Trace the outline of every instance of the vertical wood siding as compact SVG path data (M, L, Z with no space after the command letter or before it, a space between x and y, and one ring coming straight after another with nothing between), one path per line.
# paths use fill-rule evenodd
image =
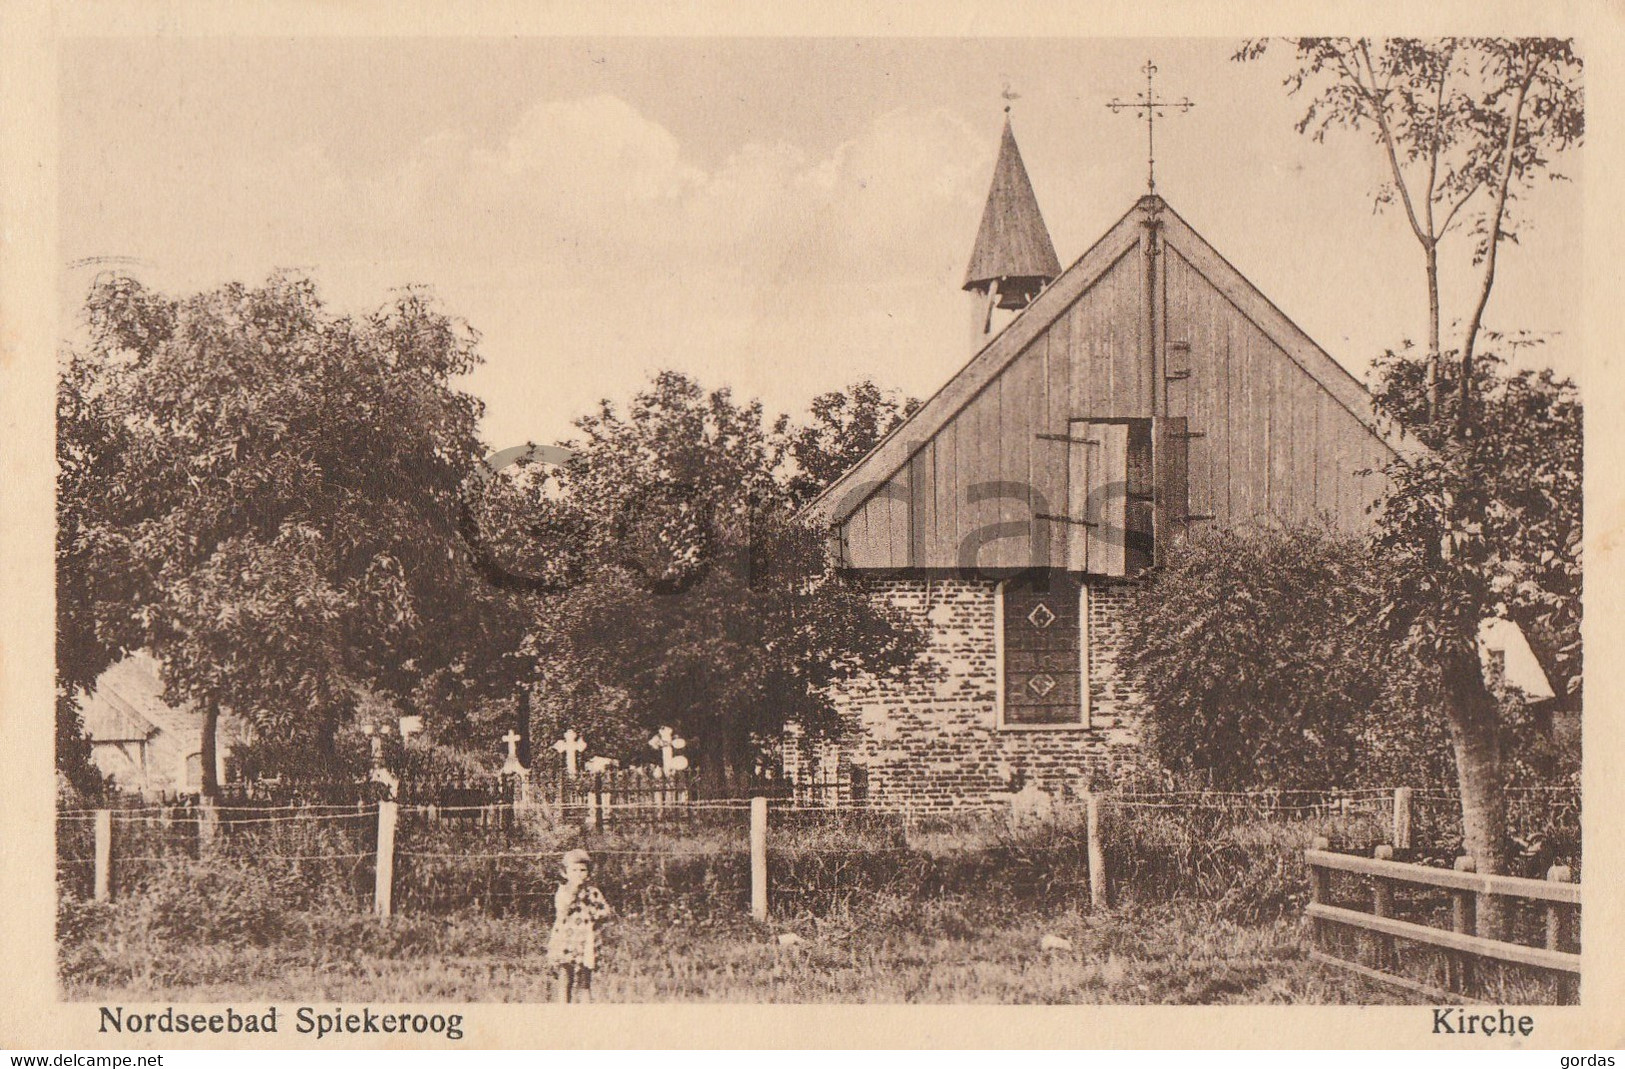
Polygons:
M1187 416L1190 431L1204 435L1189 442L1191 513L1214 516L1218 524L1233 524L1267 516L1300 521L1325 512L1342 530L1363 531L1371 521L1364 507L1381 492L1380 470L1390 457L1386 447L1176 252L1169 250L1164 259L1168 278L1171 341L1188 342L1191 376L1180 385L1185 411L1178 411L1171 398L1170 414ZM1372 475L1355 474L1369 468Z
M910 459L842 524L842 541L850 566L867 569L1051 566L1068 561L1071 536L1066 524L1033 518L1037 512L1068 516L1078 500L1070 481L1068 444L1039 435L1067 436L1073 420L1117 420L1165 415L1186 420L1187 512L1201 523L1234 524L1271 517L1299 521L1324 513L1345 531L1366 530L1389 452L1375 436L1183 257L1166 245L1159 259L1163 369L1153 377L1143 355L1145 264L1140 248L1131 247L929 440L911 444Z

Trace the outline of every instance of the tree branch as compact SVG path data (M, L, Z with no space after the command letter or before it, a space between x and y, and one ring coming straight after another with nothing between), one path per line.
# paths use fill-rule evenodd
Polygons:
M1365 58L1368 69L1372 71L1373 89L1367 90L1363 80L1348 68L1339 53L1339 62L1371 106L1382 136L1395 184L1398 190L1410 225L1418 241L1426 248L1434 239L1433 235L1425 232L1419 222L1397 153L1394 136L1386 115L1386 105L1375 93L1375 69L1365 43L1362 39L1357 46Z
M1440 238L1449 231L1454 222L1456 215L1483 185L1482 179L1475 182L1461 198L1455 203L1447 214L1444 222L1438 232Z
M1498 244L1502 233L1502 222L1515 163L1522 113L1527 94L1540 65L1539 56L1530 59L1528 68L1518 86L1510 112L1507 137L1503 149L1504 156L1498 177L1494 204L1490 214L1483 277L1479 295L1464 338L1458 392L1457 437L1464 440L1470 432L1472 420L1470 406L1472 391L1471 383L1476 340L1482 325L1482 319L1494 282Z
M1443 113L1445 90L1449 67L1453 59L1454 45L1446 47L1438 77L1433 129L1429 147L1429 162L1424 209L1428 233L1436 242L1439 232L1434 227L1434 215L1433 208L1442 138Z

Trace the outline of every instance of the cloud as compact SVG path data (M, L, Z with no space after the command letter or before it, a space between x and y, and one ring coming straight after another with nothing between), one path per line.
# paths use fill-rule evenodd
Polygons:
M136 251L170 267L152 280L165 289L209 286L230 277L255 280L277 266L310 269L333 304L352 309L376 305L393 285L426 282L483 333L488 366L477 376L494 434L502 438L559 433L601 395L625 395L656 367L680 367L783 408L801 408L812 394L864 373L922 389L965 349L956 292L989 178L996 141L943 110L907 109L880 114L845 142L820 152L782 140L756 139L711 164L699 163L672 132L615 95L538 101L503 134L482 143L473 132L449 128L426 135L406 159L373 174L346 172L315 143L235 159L201 158L186 185L162 190L143 218L122 212L116 223ZM87 232L111 222L85 219Z
M627 284L679 275L717 279L774 279L786 284L846 283L866 272L941 269L942 250L933 246L945 216L974 214L991 161L991 145L945 112L893 112L880 116L854 138L820 159L783 142L749 142L712 169L687 159L675 135L615 96L539 102L518 121L502 145L481 149L460 133L442 132L427 139L400 171L372 183L363 200L372 207L368 241L450 256L538 265L563 285ZM955 233L956 256L967 238Z

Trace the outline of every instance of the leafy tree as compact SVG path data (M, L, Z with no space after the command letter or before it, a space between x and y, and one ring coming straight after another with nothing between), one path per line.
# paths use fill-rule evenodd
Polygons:
M1442 416L1437 249L1458 219L1472 219L1479 290L1463 328L1449 433L1428 431L1435 452L1416 462L1389 465L1390 491L1384 507L1377 550L1391 565L1381 616L1409 651L1434 669L1433 692L1447 714L1461 794L1465 846L1485 872L1503 872L1507 856L1503 720L1499 703L1482 676L1477 651L1478 624L1505 604L1507 591L1526 581L1520 547L1504 518L1518 511L1490 490L1496 451L1475 448L1479 342L1502 242L1518 235L1511 206L1534 178L1554 174L1552 158L1583 139L1584 115L1580 60L1569 40L1458 38L1436 41L1294 38L1296 67L1285 82L1291 93L1310 87L1314 96L1298 128L1320 139L1337 127L1368 132L1384 150L1393 185L1379 195L1379 204L1398 197L1424 254L1430 307L1422 427ZM1543 546L1539 552L1571 557L1578 576L1577 548L1558 542ZM1500 908L1491 900L1482 919L1491 934L1501 927ZM1256 59L1270 43L1250 42L1235 58Z
M124 494L123 466L128 462L130 432L115 415L111 393L121 368L104 365L68 350L60 361L57 394L58 526L56 544L56 759L58 771L79 791L94 794L100 789L100 777L90 760L90 747L79 712L78 697L91 689L100 673L117 658L120 648L134 643L133 628L115 634L107 617L97 611L98 600L119 596L125 578L118 540L109 528L136 520L137 502ZM161 308L135 306L130 329L165 329ZM143 326L138 317L148 310L157 321Z
M568 444L575 456L553 476L551 492L538 499L532 532L537 576L577 575L577 583L550 603L540 639L547 653L549 702L577 729L595 732L594 748L628 760L648 759L648 733L667 724L695 742L692 750L720 778L734 780L751 772L761 745L794 721L812 738L840 730L839 710L828 698L829 686L862 671L883 674L910 666L922 645L921 636L871 601L863 589L832 569L824 534L795 522L781 472L787 447L787 423L767 420L759 403L740 404L725 390L707 392L679 373L663 372L623 412L609 401L576 423L582 436Z
M1390 772L1394 763L1408 763L1407 781L1440 758L1440 738L1415 716L1396 715L1396 667L1375 617L1383 589L1365 542L1314 524L1202 532L1183 543L1168 565L1135 588L1126 619L1126 667L1140 681L1148 701L1148 741L1152 752L1166 768L1229 789L1347 787Z
M335 737L364 693L405 700L424 680L467 667L471 633L493 626L457 522L466 484L482 453L474 431L482 406L452 384L477 363L474 334L413 290L363 319L331 315L306 280L279 275L256 289L235 284L182 299L168 298L121 277L98 281L86 299L84 341L68 354L63 381L58 573L62 679L81 687L120 651L146 646L163 662L169 699L192 703L204 715L204 791L216 795L214 745L219 713L228 708L271 737L299 743L310 766L339 761Z
M56 766L61 780L65 780L80 796L95 797L102 792L102 778L92 760L90 743L74 692L58 683L55 706L55 742Z
M1517 226L1512 211L1520 192L1541 175L1561 177L1552 167L1554 157L1580 142L1585 128L1580 60L1571 41L1554 39L1448 38L1437 39L1297 38L1284 42L1293 49L1295 65L1284 82L1291 94L1306 93L1310 102L1297 128L1320 142L1335 128L1367 134L1381 148L1390 178L1377 192L1378 207L1398 201L1423 255L1429 312L1427 328L1427 423L1438 414L1441 353L1439 247L1452 231L1473 235L1472 262L1480 274L1479 292L1465 322L1459 353L1466 374L1458 375L1457 419L1463 435L1471 422L1472 367L1502 240L1517 240ZM1245 62L1262 56L1274 41L1249 41L1234 57Z
M848 386L844 391L833 391L817 396L811 403L808 423L789 432L789 454L795 469L786 482L788 492L795 505L805 504L856 463L921 406L917 399L903 397L896 391L884 390L867 378Z
M1464 841L1483 871L1503 871L1507 860L1505 784L1510 777L1509 744L1515 744L1505 707L1483 679L1477 649L1478 626L1484 618L1502 614L1524 625L1545 658L1561 694L1578 702L1582 675L1580 619L1582 504L1581 410L1571 382L1555 380L1549 371L1507 374L1493 357L1473 365L1480 410L1479 433L1465 440L1434 429L1435 453L1411 463L1390 465L1391 490L1380 518L1376 549L1388 566L1381 617L1413 660L1432 667L1428 689L1447 714L1462 798ZM1378 398L1399 413L1417 404L1415 362L1394 356L1378 366ZM1486 928L1494 931L1501 915L1492 906Z
M1562 700L1577 707L1581 698L1583 671L1581 627L1583 500L1583 413L1575 383L1546 369L1511 369L1499 353L1488 351L1473 366L1478 432L1465 445L1455 445L1446 429L1454 424L1454 405L1460 397L1455 368L1446 368L1443 419L1433 426L1421 422L1423 364L1408 351L1386 353L1372 368L1373 392L1380 406L1400 421L1415 428L1428 445L1457 459L1459 467L1448 477L1468 490L1459 505L1475 515L1479 534L1491 549L1494 574L1488 578L1488 608L1517 622L1529 637ZM1539 344L1539 339L1506 339L1494 334L1491 340L1512 344Z

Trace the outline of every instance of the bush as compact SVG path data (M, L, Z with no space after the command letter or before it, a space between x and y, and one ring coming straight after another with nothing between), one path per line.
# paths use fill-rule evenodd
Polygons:
M206 864L170 862L149 873L137 894L124 906L145 929L161 939L178 942L196 940L235 946L271 944L283 933L288 912L301 904L302 889L287 875L225 863Z
M1291 815L1267 816L1197 798L1181 808L1144 808L1132 805L1107 805L1101 818L1108 874L1119 899L1141 903L1197 899L1214 903L1219 915L1239 923L1249 924L1298 915L1307 899L1308 877L1301 854L1317 837L1326 836L1336 848L1369 854L1371 847L1385 839L1381 815L1364 813L1305 819Z
M368 812L315 810L299 817L280 810L222 808L219 813L210 863L223 869L245 866L277 880L299 909L319 899L333 895L352 903L359 897L371 895L376 815ZM150 880L171 878L174 868L201 857L199 811L179 806L161 815L114 814L113 891L121 898L137 892Z
M1148 739L1152 753L1171 771L1221 789L1303 788L1326 789L1352 786L1405 769L1404 782L1427 786L1452 768L1441 723L1413 701L1378 624L1379 598L1375 562L1364 543L1318 523L1203 532L1182 543L1169 565L1136 587L1125 617L1126 668L1141 684L1148 700Z

